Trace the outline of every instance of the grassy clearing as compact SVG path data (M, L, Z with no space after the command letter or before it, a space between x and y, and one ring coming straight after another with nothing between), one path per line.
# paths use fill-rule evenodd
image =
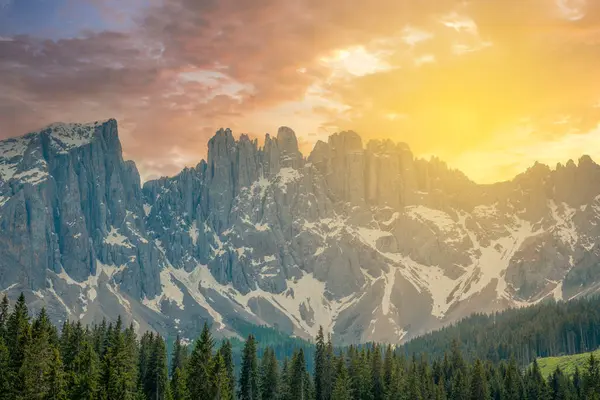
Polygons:
M549 375L559 366L563 372L570 376L574 373L576 367L579 367L580 371L583 371L587 366L590 355L590 353L579 354L557 357L553 357L541 358L537 360L539 366L543 375L546 377ZM594 355L598 358L600 358L600 350L595 350Z

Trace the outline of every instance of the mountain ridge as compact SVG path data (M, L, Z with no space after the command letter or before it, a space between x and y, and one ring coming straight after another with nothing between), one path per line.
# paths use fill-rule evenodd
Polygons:
M428 161L414 157L407 144L371 140L364 146L359 135L351 131L332 135L327 143L319 141L307 158L299 151L296 136L290 128L280 127L276 136L267 135L263 147L243 133L236 141L230 129L221 129L208 141L208 158L174 176L148 181L142 185L135 163L123 160L116 119L89 124L53 124L36 133L0 142L0 228L0 289L13 294L20 289L28 289L40 305L49 305L56 320L75 317L90 321L121 311L140 327L195 337L203 319L212 321L222 336L236 335L233 319L271 326L290 334L310 339L321 324L342 343L372 341L400 342L458 319L474 311L492 311L539 302L547 298L566 299L597 292L600 280L593 271L600 257L598 248L600 203L600 168L587 155L553 169L538 163L510 181L480 186L435 157Z
M463 171L459 168L449 166L443 159L438 156L434 155L427 157L415 157L415 159L424 162L438 162L445 165L449 171L462 175L471 183L479 186L486 187L509 183L530 172L531 170L539 167L544 168L551 172L570 166L578 167L581 162L596 164L590 155L584 154L577 159L568 159L563 162L557 162L555 166L535 161L527 168L508 179L491 182L477 182L471 178ZM203 157L196 165L184 166L178 173L171 175L164 175L158 176L142 181L142 185L148 182L174 178L186 170L194 169L198 168L201 163L206 161ZM406 142L402 141L394 141L391 139L369 139L364 146L363 150L367 148L369 143L373 142L376 143L387 142L391 143L395 146L400 145L405 146L408 151L412 152L410 145ZM257 149L264 149L259 144L259 137L246 133L240 133L236 139L236 135L232 130L232 135L235 141L239 141L241 136L245 136L250 142L256 141ZM316 147L328 143L319 139L313 146L308 155L301 153L306 162ZM352 134L361 135L351 130L333 133L329 136ZM229 128L220 128L216 132L229 130ZM272 137L271 133L265 133L265 137ZM281 126L290 129L292 129L286 126Z
M596 164L590 155L586 154L582 154L577 160L571 158L563 162L559 162L554 166L536 161L530 166L508 179L491 182L481 183L475 181L459 168L447 167L451 171L456 172L461 174L472 183L481 186L492 186L513 181L522 175L528 173L531 169L539 167L546 168L551 172L565 167L572 166L578 167L581 162L588 163L590 162ZM106 123L112 121L118 122L115 117L109 117L91 122L69 122L57 121L46 124L42 128L28 132L23 135L0 139L0 142L13 141L29 135L34 135L53 127L82 126ZM164 175L141 181L142 186L147 182L173 178L180 174L186 170L197 168L206 159L202 158L195 166L184 166L180 171L173 175ZM366 148L370 142L387 142L392 144L406 146L407 151L411 151L409 143L402 141L395 141L391 139L369 139L364 147ZM259 144L259 137L246 133L240 133L236 139L236 135L232 130L232 135L235 141L239 141L243 135L251 142L256 141L257 148L264 149L264 142L262 148ZM447 165L447 163L437 155L431 155L429 158L425 157L417 157L416 159L426 162L436 161ZM348 134L359 136L362 140L360 134L352 130L348 130L333 133L329 136L342 136ZM320 139L315 142L310 153L320 144L328 144ZM230 128L221 127L214 132L231 130ZM293 129L287 126L281 126L281 128L290 129L293 133ZM271 133L265 133L265 137L271 137ZM128 161L135 164L135 160L126 160ZM303 153L303 157L308 158L310 154L306 157Z

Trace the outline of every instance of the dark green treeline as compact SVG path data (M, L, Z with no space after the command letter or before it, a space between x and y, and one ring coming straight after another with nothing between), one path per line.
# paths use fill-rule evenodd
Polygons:
M583 353L600 348L600 296L561 302L548 301L531 307L510 309L489 315L481 314L474 314L452 325L416 338L402 345L404 355L427 353L431 359L441 359L447 350L448 344L455 339L459 341L465 358L473 361L477 358L489 360L496 363L500 361L515 358L520 366L527 366L536 358Z
M600 400L600 363L591 356L587 366L569 378L558 369L546 380L541 374L536 362L523 371L515 361L494 363L477 359L470 363L463 356L455 340L442 358L429 362L426 355L407 357L390 346L372 345L336 350L321 329L314 344L314 370L307 369L305 349L299 348L289 357L279 362L272 347L263 348L261 359L257 357L258 344L251 334L245 343L240 365L234 366L231 343L226 340L216 344L206 324L198 339L189 348L178 339L174 343L170 363L167 357L166 343L160 336L149 332L138 338L132 326L123 328L120 318L114 323L85 327L78 323L66 322L60 331L51 324L44 310L31 319L23 295L11 311L6 297L0 304L0 399L47 400L273 400L557 400Z

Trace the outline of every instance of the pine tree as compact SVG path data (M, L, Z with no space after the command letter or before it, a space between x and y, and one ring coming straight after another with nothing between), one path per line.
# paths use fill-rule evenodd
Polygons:
M147 396L152 392L153 380L154 376L151 370L151 359L153 350L154 334L153 332L146 332L141 336L138 359L138 385L142 391Z
M378 345L374 345L373 352L371 358L371 375L372 381L371 386L374 400L384 400L385 388L383 378L383 367L381 355L381 347Z
M8 348L4 345L4 338L0 336L0 400L8 400L11 395L11 378L9 366L10 366L9 356L9 352Z
M289 373L289 387L290 400L308 400L310 393L306 393L307 385L306 381L307 375L306 370L304 353L303 349L299 349L293 356Z
M110 329L109 342L103 364L102 373L102 394L108 400L132 400L137 399L139 390L137 375L137 349L135 335L132 326L124 332L121 329L123 320L119 317L114 328Z
M385 352L383 364L383 377L384 391L386 394L386 398L389 397L389 393L391 389L394 378L395 355L390 345L388 345Z
M436 386L435 396L435 400L446 400L447 398L443 380L442 382L441 380Z
M263 354L261 361L261 373L260 377L261 395L261 400L276 400L279 396L279 369L276 357L274 352L271 348L267 348Z
M225 366L227 381L232 395L235 394L235 382L234 367L232 345L229 340L224 340L220 346L219 353L223 359Z
M461 400L469 398L470 392L469 394L468 377L463 374L463 368L457 369L454 375L452 382L452 389L450 394L448 398L451 400Z
M315 389L315 400L326 400L324 392L325 375L326 349L324 333L322 326L319 326L318 334L317 335L315 345L314 377Z
M34 339L43 335L44 334L50 345L54 346L58 345L58 340L56 340L56 331L49 319L45 308L42 308L39 313L37 317L34 321L32 325L32 336Z
M185 371L177 367L173 373L173 374L170 385L171 385L171 391L173 400L190 400L190 396L187 387L186 382Z
M487 400L490 398L489 389L483 365L479 359L477 359L472 369L470 383L470 400Z
M600 364L593 353L590 353L590 357L588 361L588 365L583 379L584 383L584 392L586 400L593 400L600 399Z
M355 398L362 400L372 400L373 398L372 384L373 382L370 365L370 357L367 351L363 348L358 356L356 362L358 363L357 370L357 378L356 387L354 393Z
M72 370L72 364L77 355L82 351L85 341L87 340L85 331L80 321L75 324L66 323L63 330L60 342L61 353L66 371L68 372Z
M190 356L186 372L187 380L187 386L191 398L195 400L214 400L210 397L211 393L211 373L213 352L214 342L207 323L205 323L200 337L196 342L193 350Z
M466 365L460 349L460 344L458 340L454 339L451 344L450 366L455 375L459 369L465 378L468 373Z
M95 400L99 399L100 385L99 381L100 377L100 362L97 354L89 341L85 341L80 352L73 361L72 366L72 375L68 377L69 385L69 398L73 400Z
M139 344L137 340L137 336L133 324L130 325L124 332L125 354L125 370L128 379L127 386L127 390L131 393L135 393L138 380L138 372Z
M106 351L106 347L108 333L108 329L107 324L105 319L103 319L100 325L95 327L93 333L93 341L94 349L100 359L104 358Z
M161 337L157 335L150 340L148 351L148 361L142 387L145 394L146 398L154 400L170 400L171 398L168 375L167 357L165 343Z
M61 331L61 336L59 342L59 347L62 358L66 369L67 369L69 348L71 338L72 334L72 323L66 319L63 323Z
M280 400L290 400L291 396L290 389L290 378L291 380L290 371L290 363L287 357L283 359L281 371L279 397Z
M553 373L550 379L550 385L552 396L550 397L554 400L571 400L572 398L571 394L570 381L563 373L558 366ZM599 398L592 395L586 397L586 400L596 400Z
M20 374L20 371L25 358L25 353L31 339L31 334L28 310L23 292L21 293L14 307L13 311L9 316L6 325L6 333L5 344L9 351L9 373L13 394L15 397L24 389Z
M310 374L307 369L304 376L303 384L304 384L303 388L303 392L306 399L310 399L310 400L314 399L314 385L311 378Z
M410 368L407 375L406 390L406 399L415 400L421 400L423 399L417 365L416 358L413 354L411 363Z
M52 357L48 374L46 378L48 382L48 392L44 399L47 400L67 400L66 384L64 371L58 348L54 347L52 350Z
M23 385L19 390L19 394L26 398L45 398L50 395L51 389L50 377L54 359L54 350L51 345L50 338L51 326L43 307L33 325L31 339L25 348L25 353L22 365L19 371L19 382ZM62 362L60 367L62 369Z
M353 395L351 386L351 382L343 357L340 357L338 364L336 378L333 391L331 400L353 400Z
M539 366L536 359L533 360L532 367L527 371L526 387L525 387L527 398L530 400L544 400L548 399L549 394L547 385L545 380L540 371Z
M325 357L323 387L323 396L325 400L330 400L332 395L333 390L336 377L335 372L335 358L331 334L328 334L328 339L325 348ZM312 381L310 380L307 382L312 383ZM316 387L312 389L315 391Z
M239 387L238 396L239 400L256 400L260 399L260 391L259 380L258 363L256 353L256 342L254 336L250 335L246 341L243 351L241 369L239 381Z
M420 384L422 388L422 394L423 398L428 399L435 397L435 387L431 370L425 354L423 354L420 361L419 366L418 372L420 379Z
M505 400L522 400L524 397L524 393L521 375L516 363L516 359L512 358L508 365L507 369L505 373L504 382L504 390Z
M573 384L575 391L575 399L579 400L583 399L584 387L583 379L582 378L579 367L577 366L576 365L573 377Z
M188 358L188 354L186 346L182 344L180 337L178 333L174 346L171 365L171 377L177 368L183 370L187 362Z
M453 372L448 354L445 351L441 365L441 374L443 378L443 383L446 395L449 395L451 391Z
M406 374L403 363L395 357L394 369L391 381L387 389L386 396L386 400L404 400L407 393L405 378L406 380Z
M350 345L347 351L348 362L347 366L349 377L351 382L352 392L355 399L360 399L360 362L357 349L352 345Z
M211 397L216 400L229 400L233 399L233 392L232 392L226 367L225 362L221 353L217 353L213 359L213 364L211 374Z
M4 295L1 302L0 303L0 337L6 340L6 336L7 322L10 314L9 309L9 303L8 298L6 294L4 294Z
M492 400L500 400L504 399L504 385L503 380L500 375L499 369L491 367L488 363L488 373L487 373L490 390L490 393Z

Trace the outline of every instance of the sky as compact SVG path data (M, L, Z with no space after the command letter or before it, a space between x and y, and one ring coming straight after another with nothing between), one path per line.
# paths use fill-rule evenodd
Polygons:
M587 154L600 162L600 0L99 0L0 0L0 139L21 135L54 122L84 122L116 117L125 157L135 161L144 180L177 173L185 166L193 166L206 156L206 141L222 126L260 139L284 125L294 128L304 155L308 155L315 142L341 130L355 130L366 141L385 138L408 143L416 156L441 158L477 182L486 183L509 179L538 161L553 166Z

